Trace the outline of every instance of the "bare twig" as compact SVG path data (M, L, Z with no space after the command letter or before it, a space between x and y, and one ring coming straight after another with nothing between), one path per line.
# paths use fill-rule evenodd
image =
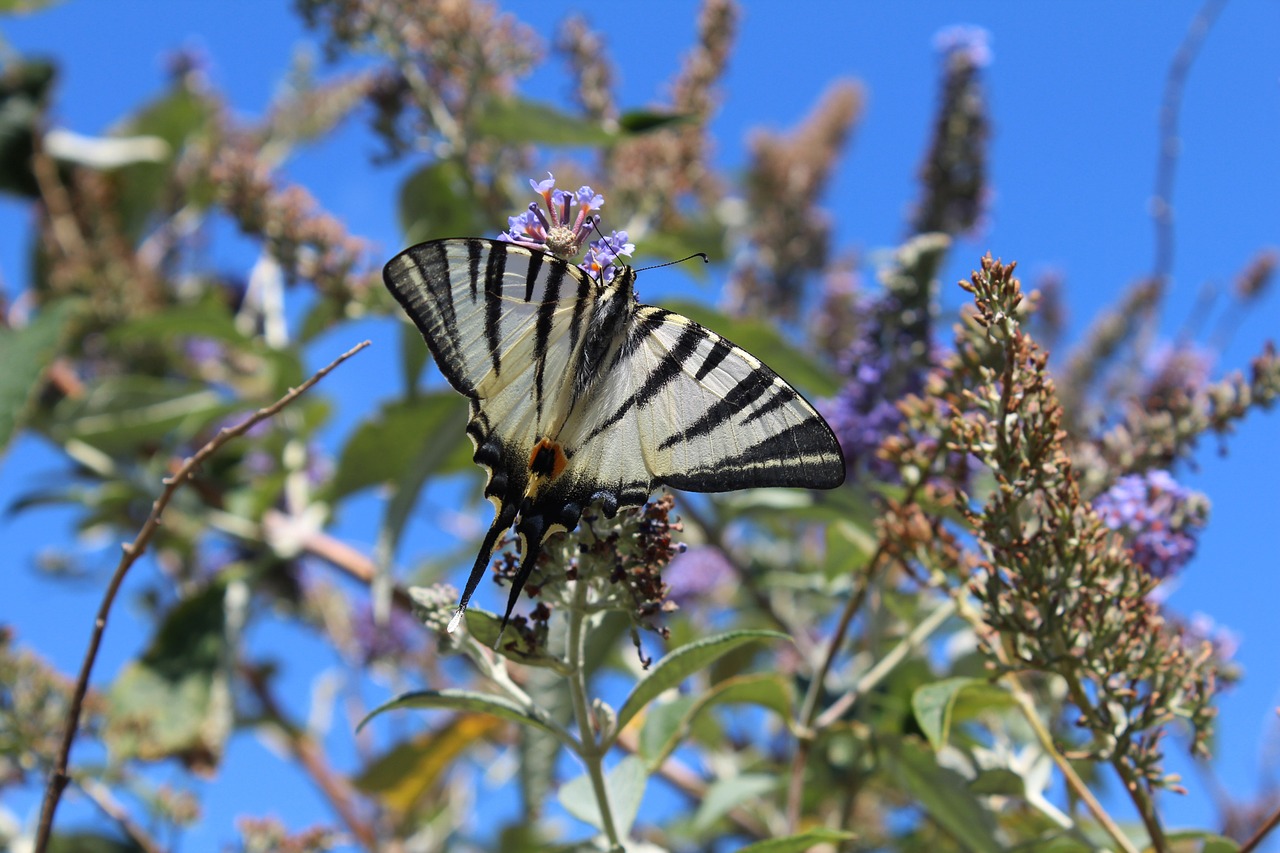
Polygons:
M1173 194L1177 163L1181 142L1178 133L1178 125L1186 79L1202 45L1215 20L1226 4L1226 0L1206 0L1200 11L1192 21L1184 38L1168 69L1159 115L1159 151L1151 207L1151 213L1155 230L1155 253L1150 278L1162 286L1172 271L1175 247Z
M76 783L84 793L103 813L116 822L124 833L145 853L161 853L164 849L142 826L137 823L122 804L116 800L108 788L94 779L79 779Z
M75 737L90 676L114 600L129 569L145 551L159 527L161 516L177 489L190 478L201 464L231 440L245 433L255 425L273 416L293 402L343 362L370 344L364 341L346 352L270 406L260 409L236 426L224 428L185 462L175 474L163 480L164 488L152 507L151 512L133 542L122 545L122 555L100 605L69 709L58 757L46 787L35 848L36 853L45 853L50 839L54 817L59 800L69 781L68 768L70 751Z
M1277 807L1268 817L1249 839L1239 848L1239 853L1248 853L1257 848L1266 837L1278 826L1280 826L1280 807Z

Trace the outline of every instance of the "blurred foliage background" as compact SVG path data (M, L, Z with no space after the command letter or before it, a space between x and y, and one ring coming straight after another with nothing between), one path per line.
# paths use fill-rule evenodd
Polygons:
M792 128L751 131L740 169L719 162L714 127L733 62L762 63L735 53L744 9L726 0L679 8L695 24L665 87L642 105L620 103L613 28L570 15L541 35L511 12L469 0L301 0L292 7L319 53L301 54L264 112L246 117L218 89L215 58L176 44L157 87L97 135L70 132L59 115L60 56L5 49L0 77L0 189L28 218L21 280L4 282L0 358L0 446L44 448L58 465L11 483L10 524L35 525L57 508L73 521L74 536L49 541L36 567L7 563L5 573L37 572L39 594L0 609L0 786L0 836L15 850L36 842L40 793L57 759L75 674L23 639L24 610L57 616L59 596L106 587L119 556L182 461L366 335L377 344L289 407L223 447L176 491L145 557L130 569L110 630L136 623L147 637L118 671L95 670L50 850L168 850L195 836L235 850L700 849L1238 849L1259 844L1275 811L1273 791L1216 796L1208 818L1186 828L1168 753L1193 750L1210 798L1217 693L1241 676L1230 631L1165 602L1210 523L1209 498L1186 483L1199 457L1276 399L1280 368L1269 344L1224 365L1236 329L1268 310L1276 249L1223 259L1180 333L1167 332L1177 243L1218 239L1173 229L1180 89L1223 4L1187 8L1184 41L1170 45L1152 204L1154 252L1130 246L1124 272L1100 262L1088 275L1115 294L1115 305L1068 335L1064 278L1042 266L1030 284L984 255L995 198L990 34L974 26L942 29L933 42L933 118L916 142L919 169L892 247L859 255L840 240L850 200L829 192L867 113L868 89L848 78L795 97L811 104ZM846 451L849 484L824 495L779 491L667 497L613 522L591 518L549 558L512 642L492 652L493 617L476 608L461 636L441 632L457 594L448 584L490 519L464 433L465 400L447 388L379 282L381 263L402 245L436 237L496 234L534 198L526 186L551 171L565 190L588 184L606 196L605 227L628 231L641 265L708 251L721 299L647 295L657 272L640 276L641 297L687 314L755 353L821 405ZM397 174L398 245L376 246L289 173L296 156L356 134L368 168ZM240 737L268 744L255 793L237 801L235 822L210 829L202 808ZM268 781L284 765L317 792L314 823L294 823ZM570 94L553 103L524 93L551 66L563 69ZM364 408L353 402L373 377L386 395ZM7 3L3 13L58 14L39 3ZM405 547L415 526L431 527L430 547ZM57 628L80 643L92 627L71 620ZM961 291L946 274L975 269ZM1072 186L1046 163L1044 180Z

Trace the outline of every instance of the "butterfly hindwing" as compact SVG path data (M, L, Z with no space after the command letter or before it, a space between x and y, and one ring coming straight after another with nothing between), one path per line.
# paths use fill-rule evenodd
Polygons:
M690 491L715 492L766 486L832 488L844 481L844 466L837 440L817 411L793 388L759 360L721 336L680 315L651 306L638 306L626 332L635 339L608 366L610 380L597 387L591 406L574 411L561 435L571 454L571 469L590 471L603 482L650 482Z
M844 480L844 465L836 439L823 419L803 397L758 359L717 334L680 315L635 301L633 271L625 266L605 285L556 257L503 242L471 238L434 241L405 250L385 265L385 283L423 334L445 379L472 402L467 432L475 447L474 460L490 472L485 491L496 512L464 591L458 613L463 611L504 532L514 525L521 542L521 566L510 593L504 625L548 535L575 527L585 506L599 500L610 517L619 507L643 504L657 485L707 492L766 486L833 488Z

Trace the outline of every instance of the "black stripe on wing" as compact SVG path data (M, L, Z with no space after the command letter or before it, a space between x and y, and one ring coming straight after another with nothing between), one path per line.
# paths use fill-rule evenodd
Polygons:
M543 300L539 306L535 323L535 347L534 351L535 371L535 396L536 418L538 424L542 422L544 395L544 380L549 341L562 283L566 274L566 265L552 263L548 274L543 295ZM535 284L534 271L541 268L542 257L538 254L532 254L530 265L530 273L526 285L526 301L532 300Z
M452 292L451 273L452 267L445 242L433 242L413 247L402 252L385 265L383 275L386 286L418 328L431 351L442 373L454 388L468 397L475 397L475 390L465 373L465 361ZM479 250L483 245L469 240L471 274L478 275Z
M588 442L616 424L634 407L643 407L652 401L660 391L678 377L696 350L698 345L706 336L706 331L692 323L684 328L669 352L648 375L643 384L624 401L609 417L599 423L583 442ZM643 327L647 321L642 321L639 325Z
M755 487L782 486L821 489L835 488L845 480L845 466L835 437L822 417L816 414L747 448L736 456L683 472L663 476L662 481L670 486L690 491L713 492Z
M485 271L485 335L495 376L501 375L501 322L504 276L507 256L506 247L500 243L491 243Z
M774 384L772 371L757 368L744 376L724 397L709 408L700 418L687 428L671 435L659 444L658 449L665 450L677 444L711 432L728 422L733 416L747 407L765 393Z

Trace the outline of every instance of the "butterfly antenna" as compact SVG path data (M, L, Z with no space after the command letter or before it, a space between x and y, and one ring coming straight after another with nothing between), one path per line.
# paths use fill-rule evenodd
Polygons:
M646 267L634 269L637 273L679 264L698 258L702 259L705 264L710 264L709 258L706 253L700 252L696 252L684 258Z

